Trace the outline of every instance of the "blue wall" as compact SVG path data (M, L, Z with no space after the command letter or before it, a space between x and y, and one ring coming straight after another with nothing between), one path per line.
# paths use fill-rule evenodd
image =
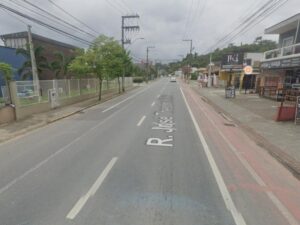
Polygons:
M18 73L18 69L20 69L25 61L26 61L26 57L19 55L16 54L16 49L12 48L4 47L5 46L0 46L0 62L3 62L9 64L13 67L14 76L13 77L14 80L20 80L22 79ZM5 84L5 82L3 78L3 76L0 72L0 86L4 86ZM2 93L0 89L0 96L2 96Z

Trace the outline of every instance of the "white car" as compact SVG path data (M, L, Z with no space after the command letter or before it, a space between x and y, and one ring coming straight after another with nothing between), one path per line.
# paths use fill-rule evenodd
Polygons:
M170 80L170 82L176 82L176 77L172 76Z

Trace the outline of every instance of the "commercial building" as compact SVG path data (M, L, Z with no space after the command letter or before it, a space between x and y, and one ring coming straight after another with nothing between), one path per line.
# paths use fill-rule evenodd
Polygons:
M242 89L242 88L247 89L255 89L256 85L256 79L260 72L260 64L263 57L263 53L249 53L235 52L237 53L232 53L224 55L222 60L221 69L219 73L219 82L220 86L235 86L235 88ZM245 75L244 70L244 66L252 66L253 70L252 74Z
M35 48L39 47L39 46L43 47L44 51L43 52L43 56L47 59L48 63L50 63L56 60L55 57L55 52L59 52L63 53L66 58L70 57L75 56L76 51L77 47L51 39L38 35L33 33L32 36L33 44ZM10 48L14 48L16 49L21 48L26 49L26 48L28 44L28 32L17 32L19 33L15 33L0 35L0 37L4 43L5 46ZM50 71L45 71L44 70L42 74L39 74L39 78L43 80L49 80L54 78L54 77L53 73L49 70Z
M297 14L277 24L266 29L265 34L279 34L279 48L264 53L264 57L261 64L262 72L259 78L260 80L260 91L261 95L277 99L282 99L290 101L296 101L296 96L300 96L300 25L300 14Z
M21 78L19 73L18 72L18 71L22 66L27 59L22 55L17 55L16 53L16 49L2 46L0 46L0 62L3 62L8 64L12 66L13 70L13 79L16 80L20 80ZM3 93L6 92L5 82L2 74L0 74L0 97L4 97L2 96L6 94Z

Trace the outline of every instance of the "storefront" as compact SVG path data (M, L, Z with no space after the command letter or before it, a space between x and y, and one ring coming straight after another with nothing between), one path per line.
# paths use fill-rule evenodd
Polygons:
M282 97L285 97L285 100L290 101L295 101L297 97L291 97L300 95L300 57L298 58L293 58L281 60L270 62L266 62L262 63L262 74L260 77L260 94L267 97L274 98L278 100Z

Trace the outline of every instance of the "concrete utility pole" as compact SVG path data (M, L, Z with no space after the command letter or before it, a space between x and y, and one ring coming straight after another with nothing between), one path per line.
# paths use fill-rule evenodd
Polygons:
M191 67L192 60L191 56L192 58L193 46L193 40L191 39L185 39L182 41L186 42L190 42L190 58L188 66L188 70L189 74L188 75L188 79L186 80L189 80Z
M32 26L28 25L28 39L30 51L31 60L32 68L33 84L35 95L36 93L39 97L40 95L40 88L39 81L38 72L37 68L35 55L33 42L32 39L31 27Z
M146 60L146 67L147 65L146 70L147 72L146 77L146 81L148 84L149 76L149 49L154 48L156 47L153 46L147 46L147 48L146 53L147 51Z
M134 19L138 19L141 17L137 14L133 15L130 15L122 16L122 22L121 31L122 39L121 37L122 47L124 51L126 51L125 46L125 44L130 44L132 40L128 39L125 40L125 36L126 32L131 31L129 32L138 31L140 30L140 27L138 25L134 26L129 25L129 26L125 24L126 19L127 20ZM122 91L125 92L124 79L125 81L125 68L123 69L122 80Z

